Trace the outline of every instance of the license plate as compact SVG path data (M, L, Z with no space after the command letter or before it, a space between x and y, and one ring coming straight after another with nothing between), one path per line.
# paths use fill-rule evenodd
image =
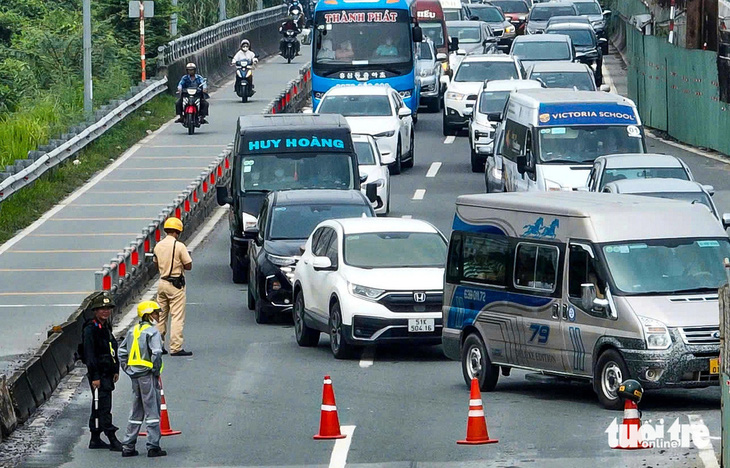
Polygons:
M710 374L714 375L719 374L720 369L719 362L719 358L712 358L711 360L710 358L710 363L709 370Z
M433 332L435 329L435 319L408 319L408 330L410 333L429 332Z

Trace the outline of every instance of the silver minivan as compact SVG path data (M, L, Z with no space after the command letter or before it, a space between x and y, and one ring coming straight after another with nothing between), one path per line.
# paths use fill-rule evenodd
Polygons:
M717 289L725 280L723 259L730 256L730 240L720 224L705 207L672 200L587 192L520 193L466 195L458 197L445 275L443 348L449 358L461 361L465 382L477 377L483 391L494 390L500 371L507 376L513 367L553 376L590 381L602 405L613 410L622 407L616 391L623 380L635 378L647 389L671 387L693 388L718 385L720 332Z

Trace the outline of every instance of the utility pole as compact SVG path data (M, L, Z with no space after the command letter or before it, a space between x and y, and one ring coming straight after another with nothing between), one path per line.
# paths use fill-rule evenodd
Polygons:
M83 14L83 70L84 92L84 111L87 116L92 115L93 105L92 59L91 24L91 0L83 0L83 4L82 8Z
M178 19L177 12L173 12L171 16L170 23L170 34L171 38L175 38L176 37L178 33L177 22ZM174 10L175 9L176 9L178 4L178 0L171 0L171 4Z
M219 21L223 21L227 19L226 6L226 0L219 0Z
M146 81L146 64L145 41L145 12L144 1L140 0L139 3L140 15L139 13L140 23L140 45L141 67L141 81Z

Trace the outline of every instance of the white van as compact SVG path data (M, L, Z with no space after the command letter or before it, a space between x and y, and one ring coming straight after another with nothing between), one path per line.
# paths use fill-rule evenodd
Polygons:
M616 410L622 406L616 392L622 380L637 379L645 389L666 388L692 388L719 385L719 341L718 287L726 281L722 259L730 256L730 240L720 224L705 207L674 200L587 192L514 193L469 195L458 197L445 274L443 348L449 359L460 360L466 383L476 376L483 391L494 390L500 372L508 376L511 368L526 369L553 376L590 381L602 405Z
M594 160L599 156L618 153L646 153L644 134L636 106L632 101L616 94L562 89L536 89L515 91L511 93L506 106L502 127L503 139L499 149L487 163L490 170L501 177L504 191L534 191L575 190L585 185Z

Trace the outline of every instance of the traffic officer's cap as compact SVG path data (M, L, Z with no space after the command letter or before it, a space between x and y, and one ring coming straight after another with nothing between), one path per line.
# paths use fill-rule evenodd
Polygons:
M111 294L105 291L99 291L90 296L90 304L89 309L94 310L102 308L112 308L117 307Z

